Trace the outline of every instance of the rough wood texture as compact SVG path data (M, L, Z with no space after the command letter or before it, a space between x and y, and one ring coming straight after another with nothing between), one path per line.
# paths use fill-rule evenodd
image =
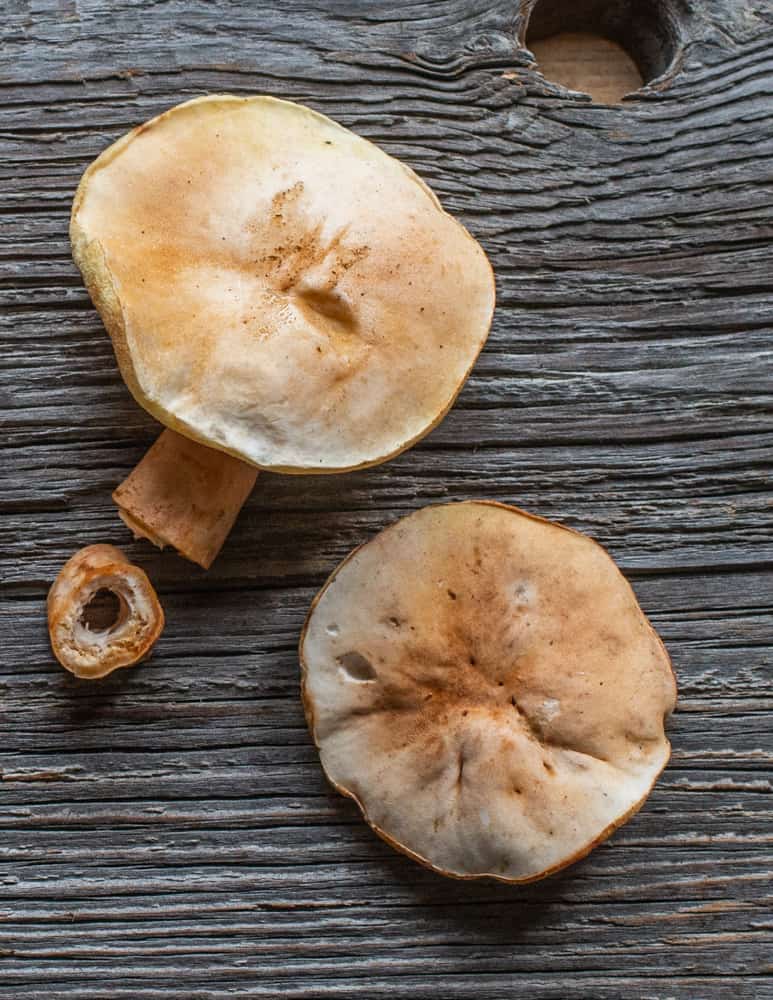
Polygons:
M207 2L203 0L11 0L3 10L0 291L2 295L0 597L0 983L8 1000L263 997L609 1000L759 1000L773 997L771 659L773 636L773 287L770 249L773 232L773 14L768 0L671 0L685 44L672 83L614 108L594 106L544 82L516 41L525 25L517 0ZM499 305L491 340L451 416L424 443L384 468L333 478L262 477L211 573L129 541L109 497L158 432L122 386L109 344L68 254L67 223L71 198L83 167L111 140L157 111L202 91L267 92L306 102L378 142L416 168L484 243L497 269ZM341 556L392 518L428 502L468 497L508 500L592 533L619 559L672 653L682 691L672 726L673 760L643 812L582 864L551 880L524 888L446 882L389 851L324 784L299 705L296 641L311 596ZM150 663L95 684L78 683L54 663L47 645L43 597L55 572L76 547L96 540L122 544L159 586L169 626ZM650 38L641 59L657 65Z

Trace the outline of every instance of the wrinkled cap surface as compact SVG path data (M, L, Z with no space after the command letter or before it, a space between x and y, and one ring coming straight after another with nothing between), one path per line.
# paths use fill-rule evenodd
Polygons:
M75 199L71 224L72 252L113 340L123 376L139 403L173 429L264 468L288 472L331 472L379 462L403 450L435 425L451 405L487 336L494 304L493 274L483 251L461 225L444 212L434 194L409 168L357 135L303 106L266 97L210 96L180 105L133 131L105 151L85 173Z
M331 577L313 604L301 642L304 704L325 772L338 790L356 799L373 828L396 847L443 873L460 877L491 876L519 882L539 878L581 857L640 806L671 753L663 722L675 705L675 681L667 652L638 605L631 588L604 549L585 536L503 505L470 502L424 509L394 524L347 558Z

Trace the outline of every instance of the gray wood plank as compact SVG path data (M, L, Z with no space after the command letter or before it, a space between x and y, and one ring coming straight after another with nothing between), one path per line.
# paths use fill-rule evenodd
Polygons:
M613 108L597 107L542 80L517 42L526 7L513 0L413 0L398 5L345 0L324 4L186 0L12 0L0 23L0 343L0 983L8 998L166 998L281 997L604 1000L773 999L773 500L773 281L773 15L766 0L694 0L683 21L687 49L674 83ZM335 478L263 476L210 574L127 539L108 497L158 431L122 386L107 338L70 259L66 227L73 190L88 161L125 130L176 102L207 91L264 92L303 101L378 142L416 168L485 245L497 270L498 309L490 340L454 410L429 438L387 466ZM470 497L511 501L597 536L621 563L674 658L682 699L670 726L674 759L642 812L580 865L542 883L518 888L443 880L393 853L363 826L354 807L326 788L298 700L297 639L311 596L345 553L396 517L425 504ZM96 540L121 543L158 583L169 625L150 662L94 685L74 680L52 661L45 629L45 591L62 562L79 546Z

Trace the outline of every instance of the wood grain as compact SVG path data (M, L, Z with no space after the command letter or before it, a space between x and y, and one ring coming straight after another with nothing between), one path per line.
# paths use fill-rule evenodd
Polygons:
M342 0L320 5L166 0L13 0L1 22L0 337L0 984L13 1000L283 997L588 1000L762 1000L773 997L773 498L773 280L773 13L767 0L694 0L680 25L684 48L674 79L614 108L596 106L545 81L520 45L527 9L515 0L412 0L403 4ZM88 161L125 130L182 99L209 91L264 92L307 102L407 160L483 242L497 270L498 308L491 338L453 412L427 440L386 467L338 477L263 477L211 573L129 541L108 497L158 432L124 389L103 330L68 254L67 220L74 188ZM471 497L514 502L595 535L621 563L674 658L682 699L670 727L674 757L643 812L586 860L551 880L521 888L444 881L391 852L323 782L298 699L297 637L313 593L348 550L401 514L424 504ZM95 684L77 682L54 664L45 635L45 591L60 565L80 544L121 543L158 585L169 625L150 662Z

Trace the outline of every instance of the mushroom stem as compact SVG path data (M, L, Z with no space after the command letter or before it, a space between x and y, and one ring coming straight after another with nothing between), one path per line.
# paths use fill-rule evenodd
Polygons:
M118 668L131 666L148 656L164 627L164 614L152 585L143 571L129 562L120 550L110 545L94 544L80 550L63 566L49 592L47 603L49 633L53 652L63 667L79 678L95 679L103 677ZM116 621L104 628L93 628L85 619L85 612L100 591L109 591L117 600L119 609Z
M240 510L253 488L258 472L256 468L228 454L206 446L166 429L112 496L122 519L136 537L144 537L160 548L170 544L184 557L208 569L220 550Z

